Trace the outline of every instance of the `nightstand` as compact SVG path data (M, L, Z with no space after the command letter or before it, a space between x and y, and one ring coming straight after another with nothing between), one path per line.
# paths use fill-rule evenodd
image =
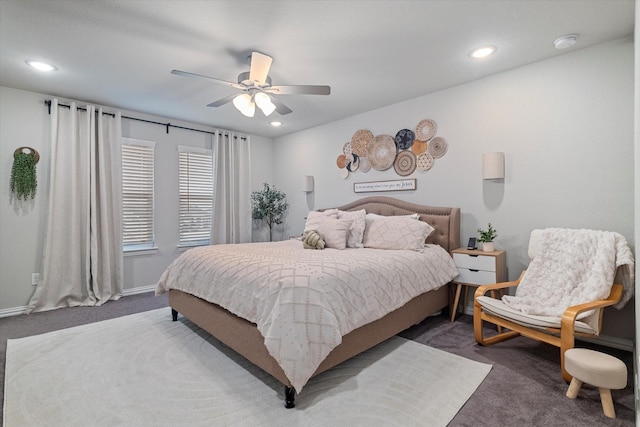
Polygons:
M452 256L457 268L459 275L453 282L456 286L454 301L452 308L451 321L455 321L455 316L457 312L461 290L464 286L464 302L463 313L466 308L467 302L468 287L477 287L482 285L503 282L507 280L506 263L506 255L505 251L499 250L489 252L459 248L452 251Z

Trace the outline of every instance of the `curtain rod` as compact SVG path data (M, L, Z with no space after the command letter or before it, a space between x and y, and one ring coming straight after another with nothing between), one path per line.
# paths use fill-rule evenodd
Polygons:
M154 124L161 125L166 128L166 133L169 134L169 129L170 127L214 135L222 135L227 136L229 135L219 131L214 131L214 132L192 128L175 125L169 123L165 123L149 120L126 116L122 115L121 118L131 120ZM45 100L44 103L48 108L49 116L51 113L51 100ZM68 108L70 108L70 105L60 104L59 102L58 106ZM112 113L102 113L113 117L116 115ZM82 107L76 107L80 110L86 111L86 108ZM246 140L246 137L240 137L241 140ZM235 136L232 138L236 139L239 137Z

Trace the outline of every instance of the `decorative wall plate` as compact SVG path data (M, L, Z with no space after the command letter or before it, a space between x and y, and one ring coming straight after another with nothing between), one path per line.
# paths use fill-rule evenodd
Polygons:
M367 157L359 157L359 170L364 173L368 172L371 168L371 166Z
M346 168L340 170L340 175L342 179L347 179L349 177L350 173Z
M417 139L424 141L428 141L435 136L437 129L437 125L435 121L430 119L424 119L417 124L415 134Z
M396 154L396 146L393 138L389 135L384 134L375 136L368 145L367 155L370 164L373 169L381 171L389 169L393 164Z
M402 151L397 154L394 163L394 168L397 174L401 176L407 176L414 172L416 168L416 156L410 151Z
M338 156L336 160L336 164L338 168L343 169L345 168L347 163L346 156L347 155L342 154Z
M411 150L416 156L423 153L423 152L427 151L428 144L427 141L420 140L416 139L412 145Z
M398 131L395 137L395 143L398 150L405 150L410 148L415 140L415 136L414 132L408 129L403 129Z
M346 142L343 146L343 154L348 155L352 154L353 150L352 148L352 144L349 140L349 142Z
M448 147L448 143L444 138L440 137L436 137L429 141L428 149L428 153L432 155L435 158L439 158L445 155L447 151Z
M425 171L429 170L432 166L434 162L434 159L432 155L426 152L421 154L417 157L417 168L421 170Z
M350 154L352 155L347 156L347 162L346 169L351 172L356 172L354 171L358 170L359 165L359 161L360 157L355 154Z
M369 143L374 137L371 131L364 129L355 132L353 136L351 141L352 147L352 152L361 157L367 156L367 148Z

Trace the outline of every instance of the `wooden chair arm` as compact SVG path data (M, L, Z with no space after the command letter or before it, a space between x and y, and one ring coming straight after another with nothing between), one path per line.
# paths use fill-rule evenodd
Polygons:
M616 304L621 300L623 290L623 286L620 284L613 284L610 294L605 300L599 300L578 305L569 307L563 313L561 321L562 327L564 328L566 323L570 323L573 324L578 314L582 312L594 309L602 308Z
M518 286L526 270L521 273L519 278L514 281L503 282L492 284L479 286L476 290L474 294L474 298L485 295L488 292L493 290L502 289Z

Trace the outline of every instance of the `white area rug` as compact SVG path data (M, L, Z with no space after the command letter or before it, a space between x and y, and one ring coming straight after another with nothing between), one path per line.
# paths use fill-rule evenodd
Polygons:
M285 409L283 405L283 386L275 380L186 320L173 322L167 308L25 338L8 341L5 382L4 423L8 427L39 425L54 426L299 426L446 426L487 375L491 367L411 341L396 337L311 380L297 397L295 409Z

